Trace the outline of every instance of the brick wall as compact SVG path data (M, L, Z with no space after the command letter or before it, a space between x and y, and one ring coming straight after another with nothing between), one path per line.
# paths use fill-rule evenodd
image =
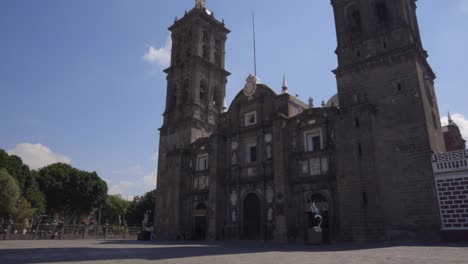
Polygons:
M439 200L440 209L442 225L442 230L468 230L468 171L461 172L439 175L436 174L436 183Z

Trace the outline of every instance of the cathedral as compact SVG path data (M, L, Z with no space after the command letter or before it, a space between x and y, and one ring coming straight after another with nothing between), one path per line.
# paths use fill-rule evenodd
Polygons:
M229 32L224 22L216 19L203 0L196 0L195 6L169 28L172 34L172 52L170 66L164 71L167 75L167 93L163 124L160 130L159 156L154 227L159 239L253 240L331 243L341 241L365 242L410 239L430 240L438 237L441 224L430 155L446 151L434 85L435 75L427 61L427 53L423 47L416 15L416 0L332 0L336 29L338 66L333 72L337 82L337 94L319 107L290 94L285 80L282 92L277 93L253 75L248 76L245 84L228 107L225 100L227 79L230 74L225 68L225 46Z

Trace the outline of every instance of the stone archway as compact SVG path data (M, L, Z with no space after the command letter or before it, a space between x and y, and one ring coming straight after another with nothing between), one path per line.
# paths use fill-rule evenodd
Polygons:
M244 197L243 206L243 226L242 231L244 239L257 240L261 238L261 212L260 199L255 193L251 193Z
M194 226L193 237L191 237L195 240L205 240L206 238L207 224L207 210L206 206L202 203L201 203L199 204L198 204L195 210L193 215L194 219Z

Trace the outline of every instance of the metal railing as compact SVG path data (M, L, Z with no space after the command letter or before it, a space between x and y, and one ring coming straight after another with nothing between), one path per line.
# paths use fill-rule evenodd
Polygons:
M21 240L44 239L111 239L136 240L138 233L143 230L141 226L135 226L127 227L123 226L91 225L75 225L45 224L38 226L33 226L25 227L21 224L4 224L0 230L0 240Z

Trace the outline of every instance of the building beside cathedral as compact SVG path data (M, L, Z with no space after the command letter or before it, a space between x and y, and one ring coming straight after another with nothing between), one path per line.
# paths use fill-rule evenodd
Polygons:
M332 0L336 27L338 65L334 72L337 82L337 95L321 106L314 105L312 100L307 103L290 94L285 80L281 92L277 93L254 76L249 76L230 106L225 105L226 85L229 73L225 68L225 46L229 32L224 22L217 20L207 8L205 1L197 0L195 6L169 28L172 34L172 54L170 67L165 70L167 77L167 100L160 135L155 227L159 237L163 239L178 238L220 240L252 239L280 241L310 241L316 227L321 224L323 242L346 241L377 241L399 239L431 239L439 235L441 224L432 164L432 153L440 153L446 150L434 86L435 75L427 61L427 53L423 48L417 21L415 0Z

